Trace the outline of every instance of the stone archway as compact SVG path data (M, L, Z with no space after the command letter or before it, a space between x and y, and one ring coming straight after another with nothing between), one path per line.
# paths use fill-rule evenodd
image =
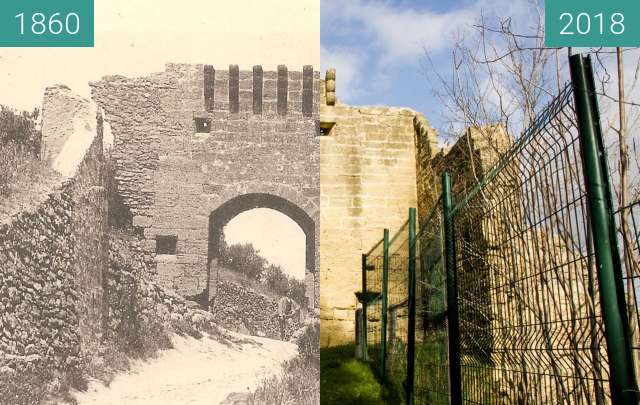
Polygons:
M275 210L285 215L295 222L302 230L305 236L305 274L308 278L310 273L316 273L316 225L314 221L305 210L287 199L275 195L264 193L247 193L230 199L212 211L209 218L208 263L219 256L224 226L232 219L243 212L257 208L267 208ZM310 300L310 305L313 306L314 285L307 285L307 296ZM210 273L207 278L211 280Z

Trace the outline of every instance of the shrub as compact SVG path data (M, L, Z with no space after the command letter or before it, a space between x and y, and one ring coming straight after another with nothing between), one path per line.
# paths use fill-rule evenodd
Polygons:
M306 360L318 361L320 354L320 323L316 321L305 326L302 333L297 337L295 342L298 347L298 352L300 357Z
M35 157L39 157L41 145L41 132L38 128L39 109L35 109L32 113L24 111L20 113L4 105L0 105L0 143L12 143L21 147L23 151Z
M234 244L230 246L224 246L221 250L221 256L220 260L223 265L234 271L242 273L249 278L255 280L259 280L267 263L265 259L260 255L258 250L250 243L243 244Z
M37 126L39 111L17 113L12 109L0 104L0 197L6 197L24 188L26 184L38 182L45 171L44 165L39 159L41 140L41 133Z
M284 363L281 375L272 377L264 380L252 395L250 404L270 404L274 405L305 404L319 404L320 398L320 372L319 367L315 364L299 356Z
M43 403L48 395L49 384L52 379L52 375L49 371L41 370L38 372L20 372L19 378L16 371L11 372L0 370L0 404L24 405L39 404Z
M46 171L45 165L37 158L24 146L9 141L7 142L0 142L0 197L7 197L26 187L26 185L40 181Z
M276 405L295 404L319 404L320 398L320 351L319 347L320 335L320 325L317 321L305 326L304 330L295 340L298 347L298 354L295 358L284 363L281 375L272 377L264 380L252 395L252 404L272 404Z
M279 266L271 264L261 256L259 251L250 243L226 245L223 240L221 251L220 264L231 270L242 274L251 280L259 282L272 292L280 296L287 296L304 306L305 298L305 285L303 281L297 280L285 273L283 269Z

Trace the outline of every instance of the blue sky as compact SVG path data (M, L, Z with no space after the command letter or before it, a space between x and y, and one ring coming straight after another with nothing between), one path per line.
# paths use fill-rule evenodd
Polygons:
M343 102L356 105L389 105L410 107L423 113L435 128L442 127L442 109L439 102L434 99L429 78L431 66L425 55L425 49L429 52L434 65L443 73L450 69L451 49L458 35L471 35L471 27L483 12L487 15L509 15L516 19L525 18L531 5L525 0L508 1L504 0L416 1L400 0L392 1L370 0L322 0L321 5L321 68L323 72L329 67L337 68L337 97Z
M460 119L451 128L447 119L448 112L439 98L434 95L434 90L442 92L442 84L437 80L436 73L449 79L452 75L452 52L458 39L463 37L467 44L479 43L479 33L473 27L483 15L490 28L499 27L498 20L512 19L514 33L534 35L538 17L543 18L543 0L460 0L456 1L416 0L321 0L321 48L320 63L322 73L331 66L336 68L337 99L349 105L384 105L408 107L422 113L439 134L459 135L462 131ZM490 80L485 73L480 72L475 79L482 96L482 105L488 112L487 117L494 122L501 116L493 114L503 102L509 112L508 130L515 136L519 135L525 122L518 87L510 86L516 78L508 61L491 65L497 80ZM625 76L626 98L637 105L627 107L627 126L634 143L631 147L640 147L640 110L637 106L640 95L640 48L625 50ZM613 48L607 48L593 61L599 87L603 78L602 88L608 95L617 96L617 70ZM617 127L618 107L613 98L600 97L600 108L606 142L612 152L611 161L616 163L617 135L613 129ZM546 92L535 108L537 113L556 92L555 56L551 52L538 87ZM559 52L561 67L561 82L568 81L567 50L563 49ZM487 40L489 47L494 45L499 54L503 54L505 45L503 40L494 37ZM524 63L523 80L533 77L528 63ZM591 52L594 50L573 48L574 52ZM440 142L451 141L441 136ZM636 176L638 168L634 167L632 173Z

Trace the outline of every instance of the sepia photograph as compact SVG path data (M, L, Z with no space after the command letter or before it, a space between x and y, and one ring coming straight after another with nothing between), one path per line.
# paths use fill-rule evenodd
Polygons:
M571 1L502 1L322 0L321 5L320 181L321 187L321 404L637 404L640 360L639 300L640 282L640 33L633 27L640 14L637 3Z
M319 404L319 367L319 0L218 2L191 0L180 3L96 0L94 14L95 35L93 47L8 47L0 50L0 405L68 404L85 405L186 404ZM65 27L73 33L75 14L83 28L85 14L67 13ZM58 20L52 15L47 28L54 31ZM38 29L36 13L32 30Z

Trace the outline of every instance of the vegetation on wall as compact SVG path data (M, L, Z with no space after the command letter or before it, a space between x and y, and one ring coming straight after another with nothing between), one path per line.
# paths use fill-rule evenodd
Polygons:
M44 167L39 160L41 137L41 133L38 124L39 111L37 109L32 112L19 112L0 104L0 197L7 197L24 188L26 184L38 181L45 171Z

